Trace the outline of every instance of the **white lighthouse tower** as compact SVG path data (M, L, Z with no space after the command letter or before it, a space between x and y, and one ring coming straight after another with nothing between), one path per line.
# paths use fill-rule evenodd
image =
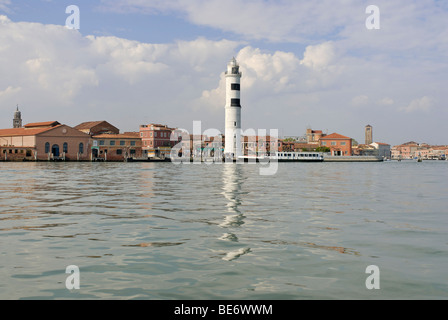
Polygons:
M241 136L241 114L240 91L240 82L242 74L239 70L239 65L234 57L228 64L226 74L226 94L225 117L225 151L226 156L232 156L237 159L238 157L242 155Z

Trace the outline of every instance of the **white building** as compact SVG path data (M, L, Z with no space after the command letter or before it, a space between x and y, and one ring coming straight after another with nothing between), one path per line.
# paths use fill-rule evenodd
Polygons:
M225 155L232 155L236 158L242 155L241 140L241 114L240 91L240 82L242 74L239 70L239 65L234 57L228 64L226 74L226 94L225 117Z
M381 157L387 158L391 158L391 147L389 144L383 143L374 142L369 145L372 146L377 150L377 155Z

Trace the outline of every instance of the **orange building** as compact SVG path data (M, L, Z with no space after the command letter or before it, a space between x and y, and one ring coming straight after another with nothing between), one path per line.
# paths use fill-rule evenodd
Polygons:
M337 133L334 133L320 138L320 146L330 148L332 156L352 156L352 138L341 135Z
M0 146L1 160L64 160L90 160L90 136L73 128L55 121L48 121L50 122L31 123L20 128L6 129L0 129Z
M101 134L92 136L93 142L92 153L94 159L102 159L106 161L123 161L127 159L134 159L143 157L142 145L142 141L138 132L126 132L122 134Z

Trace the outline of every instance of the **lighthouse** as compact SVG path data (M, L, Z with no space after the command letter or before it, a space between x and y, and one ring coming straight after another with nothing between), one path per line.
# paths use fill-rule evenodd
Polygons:
M226 80L226 94L225 117L225 151L226 156L232 156L237 159L238 157L242 155L241 136L241 114L240 91L240 83L242 75L239 69L239 66L235 58L231 58L233 59L228 63L227 70L225 74Z

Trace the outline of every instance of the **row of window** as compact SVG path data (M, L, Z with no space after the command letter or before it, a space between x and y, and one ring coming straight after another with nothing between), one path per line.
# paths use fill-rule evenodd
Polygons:
M111 146L115 146L117 145L117 141L113 140L110 140L110 141L109 145ZM106 144L105 145L105 140L100 140L99 143L100 146L105 146ZM126 145L126 141L119 141L119 145L121 146L125 146ZM136 146L136 141L131 141L130 144L132 146Z
M52 152L53 153L54 153L53 150L57 150L58 152L56 153L59 153L59 145L56 144L51 147L51 149L50 148L50 143L48 142L46 143L45 144L45 153L50 153L51 150ZM78 146L78 150L79 154L83 154L84 152L84 144L82 143L81 142ZM63 145L62 152L64 153L68 153L68 143L64 143Z
M158 138L156 137L165 138L170 138L171 132L167 132L161 131L163 132L140 132L140 136L143 137L148 137L148 133L149 133L149 137L153 137Z
M123 150L121 149L117 149L115 150L116 154L117 155L123 155ZM132 149L131 148L130 153L131 155L135 155L136 154L136 150ZM103 151L105 152L101 151L100 150L100 154L104 154L102 153L108 154L108 150L107 149L105 150Z
M20 154L18 153L23 154L24 152L24 150L23 149L17 150L19 149L10 149L8 150L4 149L3 152L3 154L9 153L10 154ZM31 156L31 150L26 150L26 156L29 157Z
M331 144L331 146L337 146L337 142L336 141L332 141ZM347 145L346 142L340 142L340 146L345 146ZM326 141L322 141L322 146L327 146L327 142Z
M304 157L311 157L316 158L314 157L319 157L319 154L311 153L313 154L305 154L287 153L278 153L279 157L291 157L295 158Z

